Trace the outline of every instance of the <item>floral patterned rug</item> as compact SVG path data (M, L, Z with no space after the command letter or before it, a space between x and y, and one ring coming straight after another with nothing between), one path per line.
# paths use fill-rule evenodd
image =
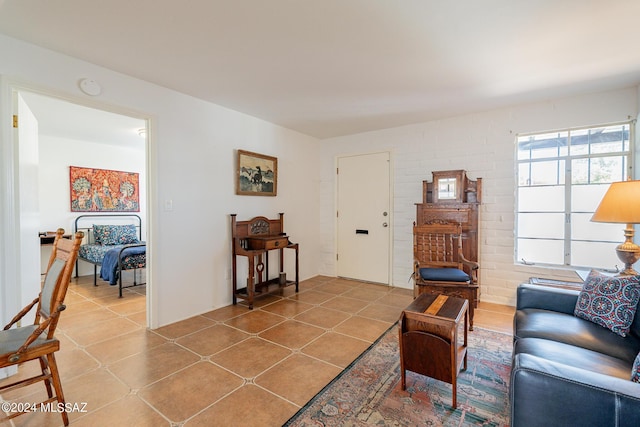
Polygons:
M407 390L401 390L397 325L393 325L386 333L287 422L285 426L435 426L509 426L508 386L511 361L512 336L477 328L468 334L468 368L458 375L458 407L454 410L451 406L452 389L450 384L407 371Z

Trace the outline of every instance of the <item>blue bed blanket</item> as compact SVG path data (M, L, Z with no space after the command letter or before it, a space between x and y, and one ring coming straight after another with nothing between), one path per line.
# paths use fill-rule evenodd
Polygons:
M116 285L118 278L118 256L123 247L119 247L110 250L106 253L102 262L100 272L100 278L110 283L110 285ZM131 257L137 255L144 255L146 252L146 245L134 246L124 249L121 256L122 258ZM139 266L144 268L144 262ZM128 266L129 268L122 268L127 269L132 268Z

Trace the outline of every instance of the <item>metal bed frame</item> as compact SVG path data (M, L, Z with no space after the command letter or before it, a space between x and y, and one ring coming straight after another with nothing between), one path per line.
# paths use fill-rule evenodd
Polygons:
M93 219L102 219L97 222L101 225L127 225L133 222L138 232L138 240L142 241L142 221L140 216L136 214L108 214L94 215L81 215L77 217L74 222L74 232L81 231L85 232L86 240L85 244L94 244L94 238L92 228L94 223ZM133 285L123 286L122 281L122 252L127 248L146 246L146 243L123 245L118 254L118 275L119 297L122 298L122 289L138 286L146 284L146 280L144 283L137 283L136 274L137 268L133 268ZM102 264L81 257L79 256L76 261L76 271L75 276L77 279L79 273L78 264L80 260L90 263L94 265L94 286L98 286L97 281L97 267ZM115 220L112 222L105 222L105 218ZM88 222L92 223L88 226L84 225Z

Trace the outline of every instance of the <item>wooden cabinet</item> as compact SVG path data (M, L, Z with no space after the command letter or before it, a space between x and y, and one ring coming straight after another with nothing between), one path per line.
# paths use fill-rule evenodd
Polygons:
M479 242L478 237L479 211L482 195L482 178L475 180L468 179L465 170L433 171L433 181L423 181L423 202L416 204L416 226L452 222L462 225L462 251L464 258L475 263L479 263ZM479 302L480 287L474 277L476 277L469 264L465 264L462 269L473 279L468 283L442 282L426 281L417 276L418 272L414 270L415 280L414 296L423 294L442 295L464 298L469 301L469 318L470 328L473 329L474 310Z
M464 170L452 170L450 171L440 171L432 172L433 178L431 182L423 180L423 203L417 203L416 224L420 225L440 221L460 223L462 227L463 251L464 255L468 260L478 262L478 231L479 209L482 192L482 179L470 180Z
M236 214L231 214L232 252L232 278L233 304L235 305L238 299L245 300L252 310L256 295L268 292L272 288L294 285L297 293L299 285L299 264L298 260L299 244L290 242L289 238L284 232L284 214L280 213L278 219L271 219L261 216L255 217L247 221L236 221ZM295 252L295 280L287 280L284 268L284 248ZM238 287L238 274L237 257L246 257L248 266L246 287ZM269 270L269 251L278 251L279 261L277 274L273 278Z

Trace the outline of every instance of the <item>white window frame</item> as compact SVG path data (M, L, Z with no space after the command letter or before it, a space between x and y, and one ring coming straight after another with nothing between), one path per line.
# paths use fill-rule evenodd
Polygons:
M577 265L572 264L571 255L572 234L571 221L571 195L574 187L582 184L572 184L572 160L606 157L608 153L593 153L573 155L569 149L566 154L546 157L519 159L519 142L524 138L557 133L568 133L568 148L571 144L571 135L581 131L626 125L628 129L629 146L627 152L611 152L610 156L615 157L625 156L626 160L625 171L626 177L633 179L633 172L635 145L635 120L627 120L627 121L549 131L517 134L515 140L515 158L516 166L515 170L516 202L514 207L515 217L514 242L514 255L516 264L561 268L591 268L591 266ZM521 188L530 188L531 186L520 186L520 167L524 164L533 164L545 160L564 160L565 165L564 178L564 210L556 212L564 214L564 234L563 238L564 246L564 255L562 264L543 262L532 259L519 259L519 241L529 239L518 235L520 215L529 212L519 210L520 205L519 201ZM590 240L590 242L613 243L620 244L624 239L621 227L620 233L611 236L610 240ZM616 271L620 264L606 267L602 266L598 269Z

